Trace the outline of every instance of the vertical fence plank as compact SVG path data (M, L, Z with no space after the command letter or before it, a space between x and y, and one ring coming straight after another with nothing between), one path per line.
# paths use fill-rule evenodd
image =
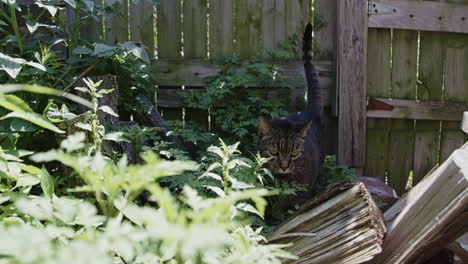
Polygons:
M443 80L445 44L445 33L439 32L430 32L422 31L420 34L420 48L419 79L417 93L418 100L433 100L442 101ZM433 167L437 166L438 161L440 125L440 121L427 121L417 120L415 128L414 163L413 186L417 184Z
M416 95L417 48L418 36L417 31L403 30L393 30L393 37L392 80L392 98L405 99L415 99ZM388 170L387 172L389 184L396 190L398 194L403 194L410 174L413 168L414 124L414 120L392 120L391 125Z
M210 0L210 57L214 58L220 56L232 55L234 48L233 43L234 35L234 21L233 16L234 12L233 0L225 0L221 1L217 0Z
M184 58L204 58L207 53L207 0L190 0L188 1L184 1L183 13L184 44Z
M236 0L236 11L237 15L236 22L236 51L239 56L243 58L249 58L260 54L261 42L261 12L259 12L259 8L261 4L259 0Z
M315 0L314 3L315 7L313 16L314 32L314 60L330 60L335 62L336 41L337 1L323 0ZM337 136L338 130L336 118L338 110L336 83L334 79L329 88L330 99L331 107L322 109L322 122L324 135L328 135L322 140L322 152L328 154L337 154Z
M315 0L314 26L315 30L315 55L316 59L334 59L335 55L336 43L336 20L337 12L336 14L337 1L323 0Z
M160 0L160 3L158 7L158 56L162 58L181 58L181 53L180 55L181 47L181 0Z
M468 34L451 33L447 33L447 44L445 70L445 90L444 97L445 101L468 101ZM441 158L440 156L441 162L447 159L447 158L453 151L461 146L465 141L465 136L460 129L460 122L443 122L442 127Z
M274 25L275 44L275 48L279 48L277 47L279 41L284 41L286 40L288 36L288 32L286 30L286 22L285 24L286 16L286 12L287 0L275 0L275 4Z
M105 42L109 44L114 44L118 42L124 42L128 40L128 0L122 0L117 7L113 10L114 14L106 18L105 23Z
M96 21L94 18L90 17L88 22L81 29L80 34L80 38L88 40L92 42L98 42L102 41L103 35L103 22L102 17L98 17ZM93 0L91 1L100 6L102 1L98 0Z
M365 152L366 96L366 74L367 22L367 3L361 0L340 0L338 3L338 12L337 33L339 37L337 45L337 82L339 93L339 97L338 146L338 161L349 165L358 168L358 174L362 173L361 169L364 167Z
M276 47L275 32L275 0L262 0L262 20L261 24L263 47L265 51L277 48Z
M205 58L207 54L207 0L192 0L188 1L184 1L183 12L184 47L184 58ZM185 121L194 121L203 126L203 128L208 129L208 111L195 109L185 108ZM186 86L186 89L190 89L195 87Z
M160 0L160 3L158 7L157 24L158 22L158 56L161 58L181 59L181 32L182 28L181 21L181 0ZM183 120L182 109L178 108L161 108L165 120ZM180 87L160 87L160 89L180 89Z
M153 16L153 3L149 0L139 0L136 5L132 0L130 3L130 40L141 43L147 47L147 51L150 58L154 58L154 39Z
M299 41L302 38L302 34L305 28L305 25L310 22L310 1L306 0L297 0L293 1L288 1L286 5L285 20L286 40L287 40L295 34L298 38ZM297 47L297 58L302 58L300 41Z
M391 55L391 30L387 29L369 29L368 34L368 45L367 68L372 70L367 70L367 96L372 97L377 97L386 98L390 97L390 91L391 83L390 79L391 71L390 65ZM389 119L368 119L366 125L367 125L366 134L366 158L364 172L364 176L376 177L385 181L387 168L388 151L389 143Z

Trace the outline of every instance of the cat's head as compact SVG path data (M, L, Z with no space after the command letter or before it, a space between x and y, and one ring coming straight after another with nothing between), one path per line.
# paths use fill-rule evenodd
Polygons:
M275 175L288 175L294 172L296 166L296 162L302 159L304 154L304 144L308 129L310 128L312 122L307 122L304 124L295 124L285 119L270 119L262 116L258 118L258 125L259 141L257 146L258 150L263 157L271 158L268 164L270 171Z

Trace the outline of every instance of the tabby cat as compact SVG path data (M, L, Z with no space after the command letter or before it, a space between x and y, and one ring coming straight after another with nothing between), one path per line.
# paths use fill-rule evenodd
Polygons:
M304 33L302 51L303 49L304 66L307 83L307 102L305 111L290 114L286 117L272 119L262 116L258 117L258 127L259 139L257 147L262 156L271 158L268 164L270 171L277 177L283 180L290 181L295 181L299 183L304 184L308 187L306 192L299 194L296 198L289 197L289 206L296 202L301 202L309 198L312 192L318 176L321 157L320 148L319 130L320 126L320 113L318 83L315 68L311 61L312 35L312 25L308 23Z

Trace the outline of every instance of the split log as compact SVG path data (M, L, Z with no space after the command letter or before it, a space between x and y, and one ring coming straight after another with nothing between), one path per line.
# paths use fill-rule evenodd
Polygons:
M269 242L280 243L293 243L287 250L300 258L296 260L284 260L284 263L305 263L309 264L320 263L332 263L337 264L351 263L355 264L362 263L371 259L381 251L382 240L386 230L382 215L366 189L363 183L340 183L303 205L295 215L287 222L271 233L268 237Z
M457 150L437 169L420 182L385 213L384 217L387 224L388 233L384 241L382 253L375 258L371 263L379 264L384 263L409 263L413 264L422 263L437 253L439 249L453 241L468 231L468 142L461 149Z
M468 134L468 112L464 112L462 123L461 129L463 129L461 130Z
M357 178L360 182L364 183L367 190L371 195L374 199L378 206L381 211L384 212L396 203L400 199L397 195L395 190L393 189L383 181L380 179L372 177L364 177L362 176Z

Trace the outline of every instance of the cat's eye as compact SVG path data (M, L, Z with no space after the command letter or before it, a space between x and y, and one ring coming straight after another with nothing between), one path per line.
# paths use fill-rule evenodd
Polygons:
M278 155L278 151L276 150L271 150L273 149L269 150L270 155L274 156Z
M298 152L291 152L290 155L292 158L297 158L298 157L300 153Z

